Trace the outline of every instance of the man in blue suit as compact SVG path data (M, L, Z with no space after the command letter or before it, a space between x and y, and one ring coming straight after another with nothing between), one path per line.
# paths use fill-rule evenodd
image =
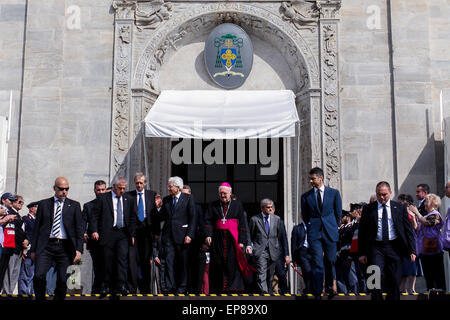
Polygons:
M321 168L316 167L310 170L309 175L309 180L312 188L301 196L301 211L303 220L306 224L308 242L312 257L313 293L316 299L320 301L323 288L323 278L325 272L325 287L328 294L328 299L332 299L337 293L335 264L336 258L336 249L339 238L338 233L338 224L341 218L342 208L342 201L339 191L324 185L324 174Z

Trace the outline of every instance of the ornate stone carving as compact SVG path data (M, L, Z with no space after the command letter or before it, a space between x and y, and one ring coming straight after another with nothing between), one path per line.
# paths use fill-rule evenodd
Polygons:
M293 3L289 2L282 2L280 8L280 12L282 16L283 20L290 22L297 30L305 29L309 29L312 33L316 31L319 14L319 8L316 3L311 3L304 0Z
M152 64L153 65L150 65L145 74L146 78L145 83L145 87L150 88L153 90L157 90L158 86L157 82L157 78L155 74L156 70L156 66Z
M127 151L128 145L128 107L127 109L129 99L128 88L122 87L117 89L116 106L116 110L114 118L115 129L113 133L115 142L115 149L122 152Z
M121 25L119 29L119 38L121 39L123 43L130 43L131 39L131 26L129 25Z
M317 1L317 7L319 8L320 12L320 18L323 19L337 19L342 0L320 0L322 1Z
M162 23L170 18L173 6L171 2L164 2L164 0L155 0L148 4L146 8L138 4L135 13L135 22L136 26L139 30L148 29L155 29L162 24Z
M334 24L324 24L322 27L322 53L323 89L323 120L324 124L323 128L324 138L325 176L330 186L340 188L340 152L339 123L338 118L339 114L338 105L337 68L337 43L336 34L337 26Z
M126 174L128 166L128 161L126 156L130 146L129 118L130 94L131 65L132 61L131 53L132 39L132 20L131 10L133 10L135 3L128 1L115 1L112 6L116 9L116 18L115 27L116 33L114 67L113 102L112 145L112 165L110 174L112 178L116 174Z
M133 19L134 11L136 7L136 1L130 0L118 0L112 2L112 7L114 8L115 12L115 17L117 20L124 19Z
M178 11L164 24L164 28L157 28L148 39L147 44L137 63L134 76L134 84L138 87L144 87L148 77L149 66L153 64L158 68L171 56L172 52L177 50L178 42L183 43L184 38L189 39L196 34L206 34L216 25L223 22L232 22L240 25L254 34L264 39L270 39L274 46L281 48L288 46L287 42L298 49L293 57L292 68L297 68L295 64L303 63L307 65L306 69L313 87L319 86L319 70L317 61L309 46L296 29L292 27L272 10L268 10L255 6L242 3L210 3L196 4L192 3L183 11ZM300 82L300 73L295 73L298 82Z

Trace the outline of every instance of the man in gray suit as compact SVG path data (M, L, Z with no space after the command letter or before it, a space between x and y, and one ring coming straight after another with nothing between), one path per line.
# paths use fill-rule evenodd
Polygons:
M260 203L262 212L256 215L251 218L249 227L253 246L253 254L255 259L257 271L257 284L261 293L272 293L272 282L275 270L276 262L282 253L286 264L291 263L287 246L281 252L283 237L285 233L285 227L280 217L275 215L275 206L272 200L268 199L263 199Z

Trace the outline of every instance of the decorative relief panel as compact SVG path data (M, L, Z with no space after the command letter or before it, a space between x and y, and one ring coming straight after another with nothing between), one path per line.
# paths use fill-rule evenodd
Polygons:
M321 53L322 61L322 80L323 86L322 95L323 107L322 114L323 118L324 152L325 176L330 186L340 189L340 175L341 171L340 164L340 149L339 126L339 114L338 81L338 69L337 33L337 24L333 23L321 24L321 37L322 49Z
M298 30L304 29L308 29L312 32L315 32L317 28L318 19L320 12L320 5L317 0L313 3L305 1L300 1L295 3L287 2L282 2L280 9L281 14L283 19L289 22Z
M133 85L137 87L144 87L154 90L158 90L156 78L160 68L164 63L179 46L200 35L209 33L216 25L227 22L237 24L260 38L268 40L275 46L280 47L283 53L288 53L287 60L291 63L293 68L300 70L300 65L307 65L302 71L308 73L308 79L316 88L319 84L319 69L316 57L298 31L292 27L277 14L273 10L269 10L259 7L242 3L210 3L206 4L191 4L184 10L174 8L174 15L160 28L151 33L144 51L137 63L133 81ZM295 75L300 87L306 87L303 83L305 81L300 72L296 72ZM147 87L153 83L153 88Z
M117 174L122 175L126 175L128 166L127 155L130 145L130 132L129 128L130 118L131 90L130 92L132 56L132 34L134 15L134 11L137 4L133 1L113 1L112 6L115 10L115 37L114 60L113 107L112 140L112 147L110 177L114 177Z

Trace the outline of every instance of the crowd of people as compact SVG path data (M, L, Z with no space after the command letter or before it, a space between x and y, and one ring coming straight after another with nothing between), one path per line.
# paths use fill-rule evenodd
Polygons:
M277 215L274 201L267 198L260 201L260 211L249 218L237 196L233 194L231 185L225 182L218 186L217 200L210 203L205 211L197 204L189 186L179 177L169 177L166 198L147 188L147 180L144 174L137 172L134 178L135 190L127 191L127 180L121 176L115 178L110 189L102 179L94 183L95 199L82 205L68 197L69 183L65 177L57 177L53 186L54 196L28 205L29 214L23 216L19 213L24 203L23 196L4 193L1 197L0 222L0 283L3 294L35 294L37 300L45 300L45 294L54 294L55 299L64 300L67 290L67 267L80 262L85 247L92 258L93 279L91 293L104 296L108 294L193 293L274 293L274 279L277 278L277 293L289 293L288 269L293 268L303 279L303 293L310 293L319 301L325 292L329 300L339 293L372 293L372 300L382 299L381 292L387 292L387 299L398 300L401 292L415 293L416 277L424 275L428 289L445 290L444 251L450 248L449 208L444 220L440 212L441 200L426 184L417 185L416 197L418 202L416 207L412 195L400 194L397 202L391 199L392 193L389 183L382 180L375 188L375 193L367 203L351 203L349 211L343 210L339 191L324 185L324 174L321 168L312 168L308 175L312 188L301 196L301 223L295 226L291 233L291 248L283 220ZM376 264L381 270L381 288L368 290L366 268ZM450 181L445 188L445 195L450 198Z

